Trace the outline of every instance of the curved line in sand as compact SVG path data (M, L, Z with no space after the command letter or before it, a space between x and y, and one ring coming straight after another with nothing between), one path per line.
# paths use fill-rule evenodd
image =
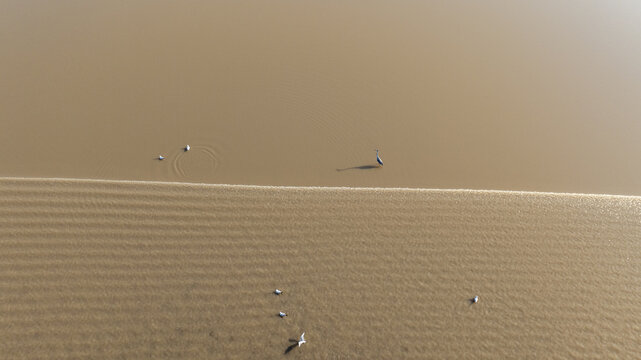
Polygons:
M218 153L215 148L207 145L202 145L196 144L191 146L190 153L191 155L195 152L199 153L203 153L210 160L207 162L211 164L211 171L215 172L219 166L219 157ZM172 156L172 170L174 174L179 176L182 178L188 178L187 174L185 171L185 165L181 162L186 156L190 156L183 149L174 156Z

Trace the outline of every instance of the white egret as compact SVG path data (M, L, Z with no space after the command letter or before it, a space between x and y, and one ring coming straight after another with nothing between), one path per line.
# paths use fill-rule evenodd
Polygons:
M379 156L379 151L380 150L376 149L377 158L377 162L382 166L383 166L383 162Z
M478 295L476 296L472 299L472 303L477 303L479 299L479 296Z
M189 151L190 149L190 145L185 145L187 146L183 149L186 151Z
M277 295L283 294L282 293L282 291L278 289L277 289L273 292Z
M279 316L282 318L286 317L287 315L287 314L283 312L279 312Z

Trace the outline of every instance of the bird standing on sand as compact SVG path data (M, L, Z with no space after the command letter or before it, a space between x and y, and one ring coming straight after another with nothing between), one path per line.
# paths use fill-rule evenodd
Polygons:
M380 157L379 155L379 151L380 150L376 149L377 158L377 162L382 166L383 166L383 162Z
M476 296L472 299L472 303L477 303L479 299L479 296L478 295Z
M278 289L277 289L273 292L277 295L283 294L282 293L282 291Z
M298 342L298 346L299 348L302 344L306 343L306 340L304 338L305 333L304 331L300 337L300 340Z
M190 145L186 145L184 149L184 151L189 151L190 149Z
M287 315L287 314L283 312L279 312L279 316L282 318L286 317Z
M158 156L158 160L163 160L166 158L164 156L160 155Z

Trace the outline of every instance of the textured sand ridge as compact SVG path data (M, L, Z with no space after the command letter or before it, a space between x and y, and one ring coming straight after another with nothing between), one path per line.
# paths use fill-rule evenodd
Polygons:
M236 358L419 358L635 357L641 347L641 241L641 198L531 193L381 189L291 188L127 182L0 178L0 359L68 358L189 359ZM305 330L308 343L285 354L292 339ZM469 298L479 294L480 302L470 306ZM286 291L281 297L271 294L276 287ZM278 311L287 311L289 316L280 320Z

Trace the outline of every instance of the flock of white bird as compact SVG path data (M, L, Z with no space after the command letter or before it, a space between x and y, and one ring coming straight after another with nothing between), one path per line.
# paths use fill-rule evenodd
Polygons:
M185 153L186 152L190 150L190 145L186 145L184 148ZM166 158L162 155L158 155L158 160L163 160Z
M306 341L304 337L305 333L306 332L303 332L298 341L298 347L302 346L301 345L306 343ZM383 166L383 162L379 155L379 151L380 150L376 149L376 157L377 163L381 166ZM472 303L477 303L479 299L478 295L471 299ZM286 317L288 315L284 312L280 311L278 315L282 318ZM277 289L273 292L277 295L281 295L283 293L282 290ZM190 149L190 145L186 145L184 148L184 151L189 151ZM159 160L164 160L165 158L164 156L160 155L158 157Z
M376 149L376 157L377 163L381 166L383 166L383 162L379 155L379 151L380 150ZM190 151L190 145L186 145L184 148L184 151ZM162 155L158 155L158 160L163 160L166 158Z
M307 342L306 341L304 337L305 333L306 332L303 332L298 341L298 347ZM275 289L274 293L277 295L281 295L283 292L282 290L276 289ZM287 314L281 311L279 314L280 317L283 318L287 316Z
M305 337L305 332L303 332L298 341L298 346L299 348L302 344L306 343ZM477 295L471 299L472 304L477 303L479 300L479 296ZM284 291L277 289L273 292L277 295L281 295ZM284 312L280 311L279 315L282 319L288 315Z

